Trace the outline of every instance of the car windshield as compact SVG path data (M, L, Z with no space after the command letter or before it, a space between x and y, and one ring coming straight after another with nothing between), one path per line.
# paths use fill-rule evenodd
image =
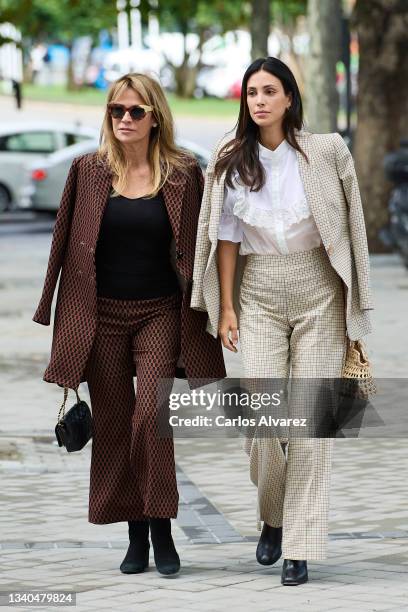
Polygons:
M53 132L29 132L0 136L0 151L36 153L53 153L56 149L56 144Z

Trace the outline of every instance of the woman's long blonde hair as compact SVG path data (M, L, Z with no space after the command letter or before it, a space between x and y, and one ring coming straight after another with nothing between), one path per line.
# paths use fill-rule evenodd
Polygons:
M154 197L168 179L174 169L185 171L193 157L185 150L176 146L174 139L174 125L172 115L162 87L155 79L147 75L139 73L129 73L114 81L108 90L107 103L114 102L126 88L131 88L140 95L144 103L153 107L153 114L158 126L151 129L148 153L148 158L152 169L153 189L149 196ZM112 119L106 109L102 125L98 153L98 158L107 162L116 180L116 191L120 192L125 189L129 165L129 161L125 155L120 142L115 138L112 126Z

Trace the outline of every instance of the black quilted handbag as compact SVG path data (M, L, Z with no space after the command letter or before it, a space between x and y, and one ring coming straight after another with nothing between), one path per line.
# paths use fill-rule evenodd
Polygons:
M64 386L64 398L58 416L58 421L55 430L57 440L60 447L65 446L68 452L72 452L81 450L91 438L93 434L92 421L92 417L90 409L86 402L80 399L77 388L76 390L77 402L65 413L65 406L68 395L68 388Z

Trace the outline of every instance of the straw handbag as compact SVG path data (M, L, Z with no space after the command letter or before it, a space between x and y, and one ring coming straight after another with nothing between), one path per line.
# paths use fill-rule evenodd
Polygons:
M344 394L363 399L367 399L377 393L377 389L373 379L370 362L363 344L361 340L348 340L346 357L342 375L343 379L342 390Z

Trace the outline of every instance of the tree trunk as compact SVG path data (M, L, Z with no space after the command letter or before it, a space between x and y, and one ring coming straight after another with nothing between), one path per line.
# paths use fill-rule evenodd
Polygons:
M336 63L340 57L341 53L341 0L308 0L308 28L310 36L309 49L306 71L306 109L307 125L310 131L318 133L329 133L337 130L338 95L336 87Z
M252 43L251 54L252 60L259 58L268 56L268 40L270 29L270 24L271 20L269 0L252 0L252 9L250 26Z
M69 57L67 69L67 82L66 87L68 91L77 91L79 88L74 79L73 65L72 56L72 43L67 45L69 52Z
M275 21L276 26L289 41L287 48L286 49L286 44L283 44L281 39L281 50L278 57L282 61L288 65L294 76L300 91L302 98L304 97L305 82L304 67L302 61L302 57L297 54L293 43L296 32L296 20L289 20L287 23Z
M378 238L378 231L388 223L388 201L392 184L384 177L383 162L385 154L399 147L399 139L408 135L408 3L403 0L377 0L370 2L363 0L357 0L352 17L352 24L356 27L359 44L359 62L357 108L357 126L353 151L364 208L370 250L374 252L384 252L388 250Z
M198 33L199 35L199 40L198 47L199 57L196 66L189 66L189 59L190 57L187 51L186 44L186 33L184 33L184 53L182 65L174 68L175 79L176 83L176 94L183 98L193 98L196 87L197 76L202 66L201 60L202 48L205 38L205 31L201 28Z
M196 88L196 82L198 71L198 66L192 67L188 66L188 58L184 60L182 64L174 69L175 78L176 84L176 93L179 97L184 98L191 98L194 96L194 92Z

